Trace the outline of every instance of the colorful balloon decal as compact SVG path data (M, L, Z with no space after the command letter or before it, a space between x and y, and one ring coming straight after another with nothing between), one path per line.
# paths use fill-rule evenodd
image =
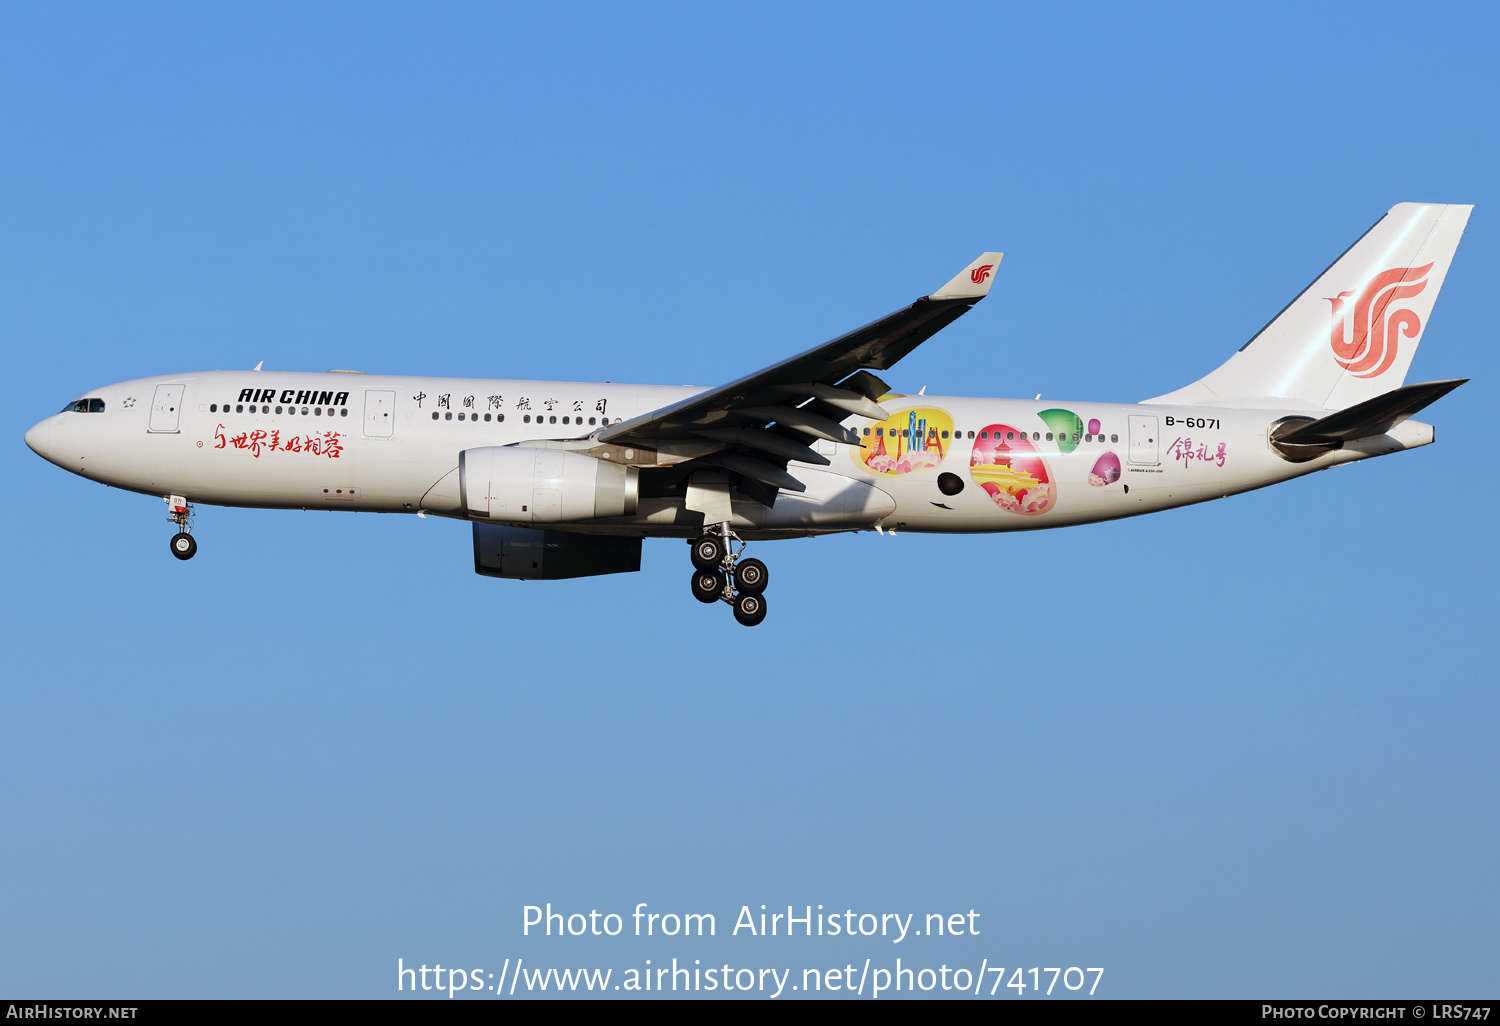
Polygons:
M1070 453L1078 446L1084 427L1082 420L1073 412L1061 409L1049 409L1040 412L1038 415L1055 435L1060 451L1065 454Z
M860 449L852 451L853 459L870 471L888 477L897 477L942 465L953 442L952 434L953 422L951 416L936 408L917 407L894 413L889 420L868 425L870 433L862 436Z
M1119 480L1122 470L1119 458L1115 453L1107 451L1099 457L1090 473L1089 482L1091 486L1102 487L1114 483Z
M1036 515L1046 512L1055 503L1055 486L1045 463L1025 433L1005 424L992 424L982 430L975 441L970 463L970 477L1002 508L1021 515Z

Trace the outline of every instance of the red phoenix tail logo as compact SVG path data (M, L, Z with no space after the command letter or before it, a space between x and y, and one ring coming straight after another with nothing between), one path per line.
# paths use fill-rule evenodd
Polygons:
M987 264L976 268L971 271L971 281L975 284L980 284L991 276L993 264Z
M1347 290L1328 300L1332 305L1331 347L1339 364L1362 379L1378 376L1391 367L1396 358L1399 338L1415 339L1421 330L1421 318L1410 309L1389 309L1394 302L1419 295L1427 285L1427 275L1434 264L1430 263L1421 267L1389 269L1377 275L1357 292ZM1347 301L1350 296L1355 297L1352 307Z

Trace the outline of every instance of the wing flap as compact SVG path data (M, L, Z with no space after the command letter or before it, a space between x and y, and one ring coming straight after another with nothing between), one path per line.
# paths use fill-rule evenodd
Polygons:
M857 377L859 371L885 370L962 315L986 295L1000 254L986 253L943 287L952 294L923 297L905 308L812 349L731 382L603 430L599 440L610 443L627 437L638 439L681 436L721 418L725 412L739 408L783 405L788 397L781 386L838 386L843 379ZM954 284L983 270L989 264L983 282L970 282L968 290ZM843 387L848 391L862 392L863 378L857 384L852 380Z
M786 459L828 464L803 443L813 438L858 445L859 434L840 423L852 416L875 420L885 419L886 412L877 402L891 388L872 371L887 369L987 296L1002 254L986 251L937 291L887 316L809 350L721 386L601 430L593 439L595 445L632 445L643 454L671 449L674 440L718 440L727 450L697 457L692 466L716 466L740 477L743 493L769 506L776 489L803 490L803 485L784 470Z

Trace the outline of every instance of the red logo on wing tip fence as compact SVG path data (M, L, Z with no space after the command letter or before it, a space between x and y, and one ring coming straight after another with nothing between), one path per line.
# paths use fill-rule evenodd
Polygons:
M993 264L986 264L972 270L970 276L973 283L977 284L981 283L991 276Z
M1427 275L1434 264L1430 263L1421 267L1389 269L1375 276L1360 290L1339 292L1336 297L1324 297L1332 304L1331 347L1338 364L1361 378L1377 377L1391 367L1396 359L1400 338L1415 339L1421 331L1421 320L1417 312L1407 309L1389 309L1395 301L1411 298L1421 293L1427 285ZM1350 297L1355 297L1352 306L1346 302Z

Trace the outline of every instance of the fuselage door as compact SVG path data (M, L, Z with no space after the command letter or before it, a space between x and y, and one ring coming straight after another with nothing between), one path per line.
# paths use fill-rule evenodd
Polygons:
M1130 415L1129 420L1129 462L1133 464L1148 465L1159 465L1159 447L1158 418L1154 416Z
M369 437L392 437L394 433L394 423L395 392L384 390L367 390L365 394L364 421L364 434Z
M179 423L184 384L163 384L156 387L150 414L148 431L152 433L178 433Z

